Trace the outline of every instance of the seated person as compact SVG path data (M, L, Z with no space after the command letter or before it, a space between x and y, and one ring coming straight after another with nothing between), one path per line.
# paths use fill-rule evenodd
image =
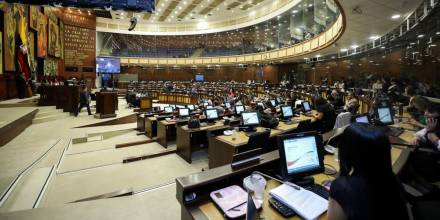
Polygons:
M315 129L319 132L324 133L325 133L333 129L336 119L336 115L335 111L333 107L330 103L328 103L326 99L322 97L318 97L315 101L316 110L317 112L313 117L315 120L313 124Z
M336 109L342 108L344 106L344 102L341 96L337 90L332 90L332 91L330 95L327 99L333 106Z
M225 109L221 106L219 101L215 100L217 101L214 101L214 108L218 110L218 114L220 115L224 115L225 111Z
M420 148L430 149L434 153L430 153L422 151L416 151L413 155L412 164L417 173L423 177L430 182L435 182L440 181L440 164L436 163L440 160L439 154L435 154L440 151L440 123L438 122L440 115L440 109L438 106L427 108L425 113L426 123L427 123L426 127L416 133L416 136L413 142L413 144Z
M410 113L411 116L410 123L411 124L416 127L423 128L426 126L426 123L424 114L431 104L429 100L426 98L422 96L415 96L410 98L409 105L406 110Z
M342 135L339 146L339 154L340 176L331 183L329 202L327 214L329 220L351 219L362 220L391 219L405 220L409 219L405 201L403 194L403 188L400 184L392 169L391 158L391 146L387 137L383 131L367 124L354 123L347 128Z
M340 113L337 117L336 120L334 127L334 129L343 127L350 124L351 122L351 117L357 114L357 113L359 106L356 99L356 101L350 102L349 101L348 106L345 107L347 111L345 112Z

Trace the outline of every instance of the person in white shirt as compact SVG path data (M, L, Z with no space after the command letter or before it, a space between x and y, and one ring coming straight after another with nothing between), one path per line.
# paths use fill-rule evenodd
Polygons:
M382 90L383 89L383 85L381 81L379 80L378 80L372 85L372 89L376 91Z
M430 107L425 111L426 127L416 133L416 136L414 140L413 139L413 144L418 146L420 147L433 148L440 151L440 125L438 121L439 120L440 112L440 108L438 107Z

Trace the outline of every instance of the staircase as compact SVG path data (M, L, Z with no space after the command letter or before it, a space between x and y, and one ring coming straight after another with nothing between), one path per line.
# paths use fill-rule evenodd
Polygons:
M57 109L53 106L51 106L49 107L40 108L33 121L33 124L36 124L48 122L64 118L69 116L71 114L67 112L63 112L63 110L61 109Z

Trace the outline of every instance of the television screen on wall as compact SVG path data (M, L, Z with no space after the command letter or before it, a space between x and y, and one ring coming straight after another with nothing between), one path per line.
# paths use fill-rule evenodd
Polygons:
M97 72L102 73L120 73L120 59L116 58L97 58L97 63L96 61L97 68Z
M204 80L204 75L202 74L196 74L195 77L195 81L199 82L203 82Z

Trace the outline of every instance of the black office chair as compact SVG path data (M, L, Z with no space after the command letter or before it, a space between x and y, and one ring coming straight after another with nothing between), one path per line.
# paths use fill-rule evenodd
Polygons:
M294 132L295 133L299 133L312 131L314 130L310 119L306 120L300 121L297 127Z
M259 148L262 148L264 153L265 151L266 153L267 146L264 146L268 144L270 135L270 130L266 130L262 132L258 132L250 135L249 138L248 142L246 146L243 150L242 152Z

